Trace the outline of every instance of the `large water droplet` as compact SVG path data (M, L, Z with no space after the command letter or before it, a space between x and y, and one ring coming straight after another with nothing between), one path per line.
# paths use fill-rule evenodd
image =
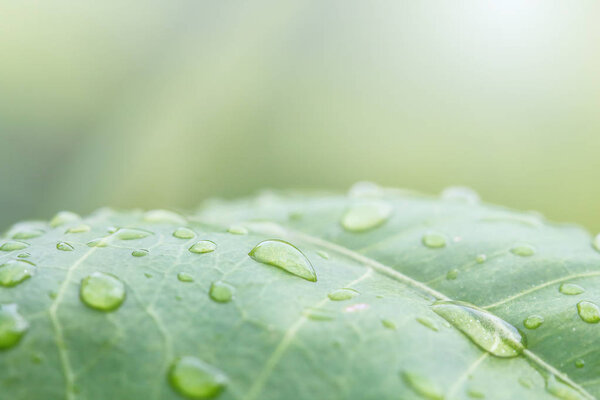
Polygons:
M191 239L195 237L195 232L192 230L188 228L184 227L179 228L173 232L173 236L176 238L181 239Z
M577 306L578 313L582 320L588 323L596 323L600 322L600 310L597 305L589 301L580 301Z
M209 295L211 299L217 302L224 303L231 301L234 293L234 287L224 282L217 281L212 283L209 291Z
M186 222L185 218L178 214L174 212L166 210L159 209L147 211L144 215L144 221L152 223L166 223L171 224L184 225Z
M342 288L334 291L328 294L328 298L333 301L340 301L349 300L359 295L359 294L356 290L348 288Z
M248 255L255 260L262 263L278 267L292 274L313 282L317 282L317 277L314 268L310 262L302 252L290 243L280 240L273 239L261 242L250 251Z
M467 303L448 301L438 301L433 304L432 308L436 313L444 318L483 349L498 357L515 357L522 353L525 346L524 339L517 329L502 319L482 309L476 307Z
M438 232L428 232L423 236L422 241L426 247L436 249L445 247L447 242L446 236Z
M138 229L126 228L122 228L117 230L114 234L114 236L121 240L133 240L142 239L152 234L151 232L146 231Z
M470 188L466 187L458 186L450 187L443 190L441 194L441 198L445 200L458 201L473 205L480 202L480 198L477 192Z
M535 254L535 249L532 245L526 244L518 244L511 248L511 252L516 255L523 257L527 257L531 256Z
M528 317L523 321L524 326L528 329L536 329L543 324L544 320L543 316L537 315L532 315Z
M216 368L195 357L190 356L187 356L176 359L172 364L169 371L169 381L172 387L180 394L191 399L209 399L218 396L225 388L227 384L227 378L225 374Z
M554 375L549 375L546 381L546 389L550 394L559 399L564 400L583 400L584 398L578 391L565 383L561 382L556 379Z
M188 282L186 283L193 282L194 282L194 278L191 274L184 272L179 272L177 276L178 280L182 282Z
M72 234L83 233L87 232L91 230L91 226L85 224L81 224L68 228L66 231L67 234Z
M0 285L6 287L13 287L29 278L33 275L35 269L32 263L28 262L24 260L11 260L6 263L1 265L0 266Z
M585 291L581 286L574 284L568 283L564 283L560 285L559 289L560 293L567 295L577 295L585 292Z
M0 307L0 350L11 348L17 344L26 332L29 326L28 322L18 312L16 304L2 304Z
M389 219L392 213L393 209L389 204L379 201L372 201L370 202L358 203L351 206L342 217L341 224L345 230L352 232L363 232L372 229L381 225Z
M0 247L0 251L5 251L9 252L10 251L21 250L27 248L29 245L27 243L16 241L8 241L3 243Z
M92 308L104 311L111 311L116 309L122 304L125 299L126 293L124 284L116 276L101 272L95 272L82 280L80 287L80 297L85 304Z
M131 254L135 257L144 257L148 255L149 253L149 251L144 249L136 249L138 250L133 250Z
M74 249L72 245L66 242L58 242L56 246L57 249L63 251L73 251Z
M77 214L72 212L66 211L61 211L54 216L50 222L50 226L53 228L69 223L78 221L82 218Z
M402 373L403 379L412 390L419 395L427 399L434 400L443 400L443 394L440 388L429 379L415 372L406 371Z
M228 232L232 234L243 235L247 235L248 233L248 229L243 226L239 225L234 225L228 228Z
M215 243L209 240L201 240L190 247L189 250L190 252L200 254L208 253L212 252L216 250L217 246Z

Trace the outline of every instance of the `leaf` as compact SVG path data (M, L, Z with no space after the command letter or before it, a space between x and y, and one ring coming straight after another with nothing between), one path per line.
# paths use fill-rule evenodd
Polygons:
M272 193L230 202L210 201L196 213L184 216L169 212L119 212L103 209L85 218L71 218L59 223L34 225L43 234L21 240L28 247L0 253L0 265L26 259L30 277L12 286L0 287L0 341L16 311L22 335L11 331L0 354L0 397L12 399L167 399L198 398L241 399L473 399L582 399L600 397L600 324L586 322L578 313L578 303L589 318L600 301L600 254L593 248L591 236L580 228L549 223L539 216L463 200L457 195L438 199L407 192L369 187L369 191L356 188L347 196L328 194ZM257 244L272 239L292 243L296 263L300 251L314 271L317 281L306 280L285 267L285 248L254 259L248 255ZM341 221L359 204L361 229L345 229ZM7 232L1 243L10 243L29 227L23 222ZM93 274L95 281L82 292L80 283ZM568 291L559 289L566 282L584 290ZM57 250L57 243L69 244L73 251ZM209 242L211 251L200 252Z

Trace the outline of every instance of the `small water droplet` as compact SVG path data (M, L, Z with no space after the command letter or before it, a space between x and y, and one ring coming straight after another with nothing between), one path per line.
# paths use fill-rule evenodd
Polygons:
M381 322L384 327L388 329L394 330L396 329L396 325L393 322L393 321L386 319L382 319Z
M330 258L329 254L326 252L322 250L318 250L320 251L317 251L317 255L318 255L322 258L327 260L328 259Z
M217 247L217 245L213 242L209 240L201 240L196 243L189 248L189 251L193 253L201 254L208 253L215 251Z
M449 270L446 275L446 279L449 280L456 280L459 274L459 270L455 268L450 270Z
M422 325L434 331L439 331L439 329L433 320L427 317L417 317L416 320L418 322Z
M423 397L430 400L443 400L443 394L440 388L429 379L417 373L408 371L403 371L402 376L406 383L414 392Z
M152 234L151 232L146 231L138 229L126 228L122 228L118 230L112 234L120 240L133 240L142 239Z
M95 272L81 280L80 291L80 297L85 304L92 308L104 311L111 311L117 309L124 302L126 295L125 286L116 276L101 272Z
M393 209L389 204L379 201L358 203L351 206L342 217L341 224L344 229L350 232L364 232L380 226L389 219L392 213Z
M519 384L525 388L529 389L533 386L533 382L528 378L520 377L518 380Z
M356 290L348 288L342 288L334 291L328 294L328 298L333 301L340 301L349 300L355 297L360 294L356 291Z
M0 350L8 349L16 345L21 339L28 329L29 325L23 316L19 314L16 304L0 304Z
M469 389L467 392L467 395L472 398L479 399L483 399L485 398L485 394L482 392L478 390L473 389Z
M65 233L70 234L85 233L91 230L91 228L89 225L83 224L79 224L81 225L78 225L68 228Z
M16 241L7 241L0 246L0 251L4 251L8 252L17 250L21 250L27 248L29 245L27 243Z
M559 399L564 400L583 400L584 398L578 391L565 383L558 381L554 375L549 375L546 381L546 389L550 394Z
M97 247L102 248L107 247L109 243L109 239L107 238L99 238L89 241L87 244L88 247Z
M144 276L149 279L153 277L153 275L147 272L146 273L145 271Z
M578 313L582 320L588 323L596 323L600 322L600 310L597 305L589 301L580 301L577 306Z
M181 239L191 239L195 237L195 232L192 230L188 228L184 227L179 228L173 232L173 236L176 238Z
M169 381L174 390L185 397L192 399L209 399L217 397L226 387L228 381L226 375L216 368L195 357L190 356L186 356L176 359L172 364L168 372Z
M271 265L282 269L292 274L312 282L317 282L317 277L315 271L311 263L301 251L290 243L280 240L273 239L263 241L254 247L248 254L253 259L264 264Z
M528 329L536 329L542 325L544 321L543 317L539 315L532 315L528 317L523 321L523 325Z
M44 231L40 229L24 229L16 231L12 235L12 239L19 240L30 239L38 237L45 233L44 232Z
M48 292L48 295L50 299L56 299L58 295L59 294L55 291L52 291Z
M334 319L334 317L333 313L327 310L316 308L308 308L303 311L303 315L307 318L316 321L330 321Z
M445 200L456 201L461 202L472 205L476 204L480 202L480 197L477 192L470 188L461 186L452 186L454 187L449 187L443 190L441 194L441 198Z
M137 250L133 250L131 254L135 257L144 257L148 255L149 253L149 251L145 249L135 249Z
M33 264L24 260L11 260L1 265L0 266L0 285L6 287L12 287L24 281L33 276L34 270Z
M73 251L74 249L72 245L66 242L58 242L56 246L57 249L63 251Z
M185 225L186 221L184 217L174 212L166 210L160 209L147 211L144 215L144 221L152 223L164 223L180 225Z
M434 249L442 248L446 246L447 241L446 236L438 232L428 232L422 237L422 242L426 247Z
M476 262L480 264L485 263L487 259L487 256L485 254L481 254L476 257Z
M585 365L585 361L582 359L577 359L577 361L576 359L574 363L576 367L577 368L583 368Z
M535 254L535 249L532 245L526 244L518 244L511 248L511 252L516 255L523 257L527 257L532 256Z
M27 258L31 256L31 254L27 252L23 252L25 253L21 253L16 256L19 258Z
M456 328L462 332L476 344L483 349L498 357L515 357L522 353L525 346L524 339L516 328L500 318L484 310L464 302L444 301L437 301L432 306L433 311L444 318Z
M292 221L297 221L303 218L303 213L295 211L296 212L290 212L288 215L288 219Z
M50 226L53 228L69 223L78 221L82 218L77 214L72 212L66 211L61 211L54 216L50 222Z
M217 281L212 283L209 291L209 295L211 299L217 302L224 303L230 302L233 297L234 290L233 286L223 282Z
M246 235L248 234L248 230L244 226L238 225L234 225L230 227L229 226L228 232L232 234L241 235Z
M184 272L179 272L177 276L178 280L182 282L194 282L194 278L191 274Z
M559 288L559 292L566 295L577 295L585 292L584 288L578 285L569 283L562 283Z

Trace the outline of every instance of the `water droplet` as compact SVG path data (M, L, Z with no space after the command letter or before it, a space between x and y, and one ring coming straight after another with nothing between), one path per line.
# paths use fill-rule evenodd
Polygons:
M48 295L50 299L56 299L58 295L59 294L55 291L52 291L48 292Z
M288 215L288 219L292 221L297 221L303 218L303 213L299 212L290 212Z
M403 379L412 390L419 395L427 399L434 400L443 400L443 394L439 387L427 378L417 373L413 372L406 371L402 373Z
M444 318L483 349L498 357L515 357L522 353L524 346L524 339L516 328L500 318L482 309L476 307L467 303L448 301L438 301L433 304L432 308L436 313Z
M98 247L100 248L107 247L109 243L109 239L107 238L99 238L89 241L87 244L88 247Z
M0 350L11 348L19 342L28 329L29 325L23 316L18 313L17 306L16 304L0 304Z
M487 256L485 254L481 254L476 257L476 262L480 264L484 263L487 259Z
M144 257L148 255L149 253L149 251L144 249L136 249L138 250L133 250L131 254L135 257Z
M56 246L57 249L63 251L73 251L74 249L72 245L68 243L64 242L58 242Z
M483 399L485 398L485 394L482 392L474 389L470 389L467 391L467 395L472 398L479 399Z
M539 315L532 315L528 317L523 321L523 325L528 329L536 329L542 325L544 321L543 317Z
M40 229L24 229L16 231L12 235L12 239L20 240L36 238L44 234L44 231Z
M69 223L78 221L82 218L77 214L72 212L66 211L61 211L54 216L50 222L50 226L53 228Z
M210 298L217 302L224 303L231 301L235 289L230 285L223 282L218 281L212 283L210 289L209 294Z
M122 228L117 230L114 234L114 236L121 240L133 240L142 239L152 234L151 232L146 231L138 229Z
M232 234L243 235L247 235L248 233L247 227L246 229L245 227L238 225L234 225L230 227L229 226L228 232Z
M549 375L546 381L546 390L552 395L559 399L564 400L583 400L584 398L577 390L566 384L557 380L554 375Z
M518 380L519 384L524 387L528 389L529 389L533 386L533 382L528 378L520 377Z
M577 361L576 359L574 363L576 367L577 368L583 368L585 365L585 361L582 359L577 359Z
M10 251L21 250L27 248L29 245L27 243L16 241L7 241L0 246L0 251L5 251L9 252Z
M443 190L441 194L441 198L445 200L464 202L464 203L473 205L480 202L480 198L477 192L470 188L466 187L458 186L450 187Z
M316 321L330 321L334 319L334 315L330 311L322 309L316 308L308 308L303 311L303 315L307 318Z
M351 206L346 212L342 218L341 223L344 229L350 232L363 232L377 227L381 225L389 219L392 213L393 209L389 204L379 201L372 201L370 202L358 203Z
M446 275L446 279L449 280L456 280L459 274L459 270L455 268L450 270L449 270Z
M597 305L591 302L587 301L580 301L577 306L578 313L582 320L588 323L596 323L600 322L600 310Z
M0 285L6 287L11 287L15 286L20 283L33 276L34 270L33 264L24 260L11 260L6 263L1 265L0 266Z
M438 327L432 319L425 317L417 317L416 320L418 322L424 326L434 331L439 331Z
M173 236L176 238L181 239L190 239L195 237L195 232L189 228L181 227L179 228L173 232Z
M559 289L560 293L567 295L577 295L585 292L585 291L581 286L574 284L568 283L564 283L560 285Z
M104 311L111 311L116 309L122 304L126 297L125 286L116 276L101 272L95 272L82 280L80 287L80 297L85 304L92 308Z
M519 244L511 248L511 252L516 255L523 257L527 257L531 256L535 254L535 248L532 246L528 244Z
M328 294L328 298L333 301L340 301L349 300L355 297L360 294L356 291L356 290L348 288L342 288L334 291Z
M386 319L382 319L381 322L384 327L388 329L394 330L396 329L396 325L390 320Z
M21 253L16 256L19 258L27 258L31 256L31 254L30 253L24 252L25 253Z
M266 264L278 267L292 274L300 277L309 281L316 282L317 278L315 271L311 263L302 252L290 243L280 240L273 239L261 242L252 249L248 254L252 258L257 261Z
M65 233L70 234L84 233L90 231L91 229L92 228L88 225L84 224L79 224L81 225L78 225L68 228Z
M216 250L217 246L215 243L209 240L201 240L190 247L189 250L190 252L200 254L208 253L212 252Z
M318 255L322 258L327 260L330 257L328 253L322 250L318 250L320 251L317 251L317 255Z
M184 272L179 272L177 276L178 280L182 282L194 282L194 278L191 274Z
M184 217L174 212L166 210L158 209L147 211L144 215L144 221L152 223L164 223L180 225L185 225L186 221Z
M220 394L225 388L227 384L227 379L226 375L214 367L195 357L190 356L186 356L177 359L173 362L168 373L169 381L174 390L185 397L192 399L209 399L214 398Z
M144 276L149 279L153 277L153 275L147 272L146 273L145 271Z
M446 236L440 233L436 232L428 232L423 236L422 240L423 244L429 248L435 248L433 249L441 248L445 247L447 242Z
M600 234L599 234L594 237L592 244L595 249L600 252Z

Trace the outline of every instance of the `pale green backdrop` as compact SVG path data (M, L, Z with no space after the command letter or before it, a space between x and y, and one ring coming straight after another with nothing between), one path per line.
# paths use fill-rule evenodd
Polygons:
M473 186L485 200L518 208L539 210L553 220L577 222L596 232L600 227L600 2L474 1L326 1L218 2L181 1L107 2L56 1L28 2L14 0L0 3L0 227L30 216L46 218L61 208L86 213L100 206L192 208L207 196L240 196L266 187L346 189L353 181L367 180L434 193L451 184Z

